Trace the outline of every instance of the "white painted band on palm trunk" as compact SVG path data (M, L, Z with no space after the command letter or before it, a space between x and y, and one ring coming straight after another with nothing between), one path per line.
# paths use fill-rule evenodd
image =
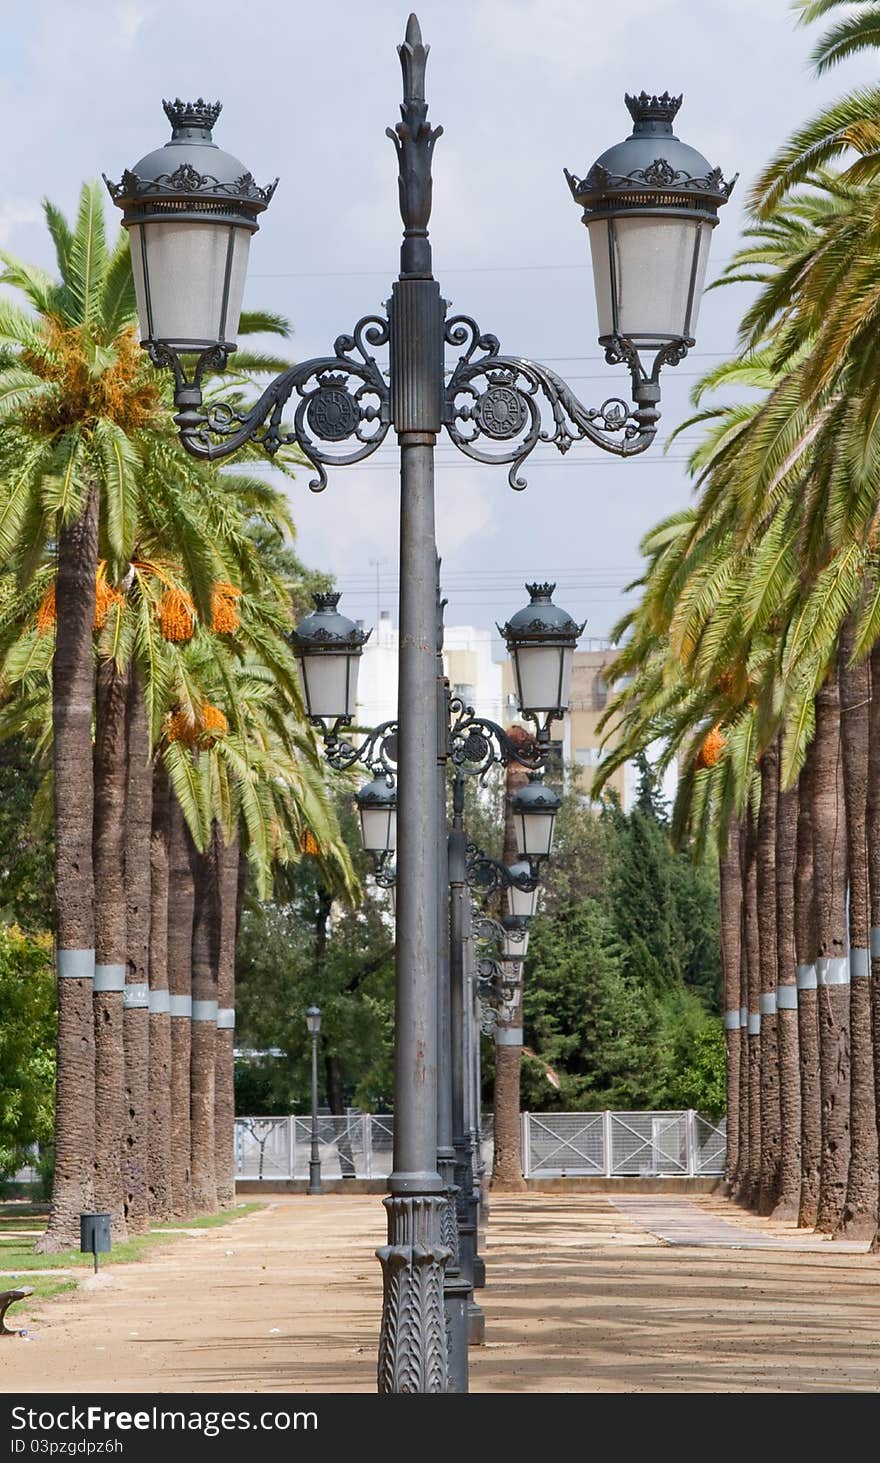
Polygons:
M192 1010L192 998L188 995L182 995L170 994L170 1014L173 1018L177 1017L190 1019Z
M218 1004L216 1000L205 1000L193 999L192 1004L192 1010L191 1014L193 1022L207 1022L216 1023L218 1011Z
M759 1035L761 1030L761 1017L760 1013L748 1012L748 1026L747 1030L749 1036L755 1035Z
M217 1015L217 1026L218 1030L234 1030L235 1026L235 1012L234 1008L218 1008Z
M817 974L819 986L847 985L850 981L849 962L846 957L820 957L817 961Z
M815 964L799 964L796 969L796 988L799 990L809 990L816 989L817 985L817 973Z
M796 1011L798 1007L798 999L797 986L793 984L787 984L785 985L780 985L777 990L777 1010L781 1011L785 1010Z
M94 968L94 984L93 989L95 993L104 993L108 992L121 993L125 985L126 969L125 964L96 964Z
M880 957L880 927L872 927L870 934L870 948L872 957Z
M522 1046L523 1042L523 1028L519 1027L507 1027L497 1026L495 1030L495 1039L496 1045Z
M740 1008L734 1008L724 1011L724 1028L727 1030L738 1030L740 1027Z
M759 994L759 1010L762 1015L775 1015L777 1008L777 1001L776 992L764 992Z
M149 990L149 1004L148 1008L151 1015L162 1015L170 1013L170 992L166 989Z
M147 1010L149 1005L149 991L147 983L130 983L125 986L123 992L123 1010Z
M743 1030L747 1028L748 1016L748 1011L746 1007L740 1007L740 1026Z
M852 979L869 978L871 971L871 959L869 949L861 947L850 948L849 960L850 966L850 975Z
M95 950L58 949L56 956L56 969L58 978L93 979L95 968Z

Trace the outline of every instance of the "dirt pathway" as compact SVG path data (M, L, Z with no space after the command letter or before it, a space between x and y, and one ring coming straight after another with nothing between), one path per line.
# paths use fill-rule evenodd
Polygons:
M604 1196L533 1194L493 1199L486 1253L489 1283L481 1298L487 1316L487 1346L472 1354L472 1390L490 1392L876 1391L880 1383L880 1259L823 1245L821 1251L671 1247ZM377 1196L285 1197L227 1227L183 1236L140 1263L110 1268L106 1288L82 1289L42 1306L29 1321L31 1339L0 1341L0 1391L373 1392L379 1309L379 1268L372 1251L384 1238L383 1209ZM708 1215L740 1223L740 1211L715 1199L698 1202ZM781 1228L748 1216L747 1231L778 1238Z

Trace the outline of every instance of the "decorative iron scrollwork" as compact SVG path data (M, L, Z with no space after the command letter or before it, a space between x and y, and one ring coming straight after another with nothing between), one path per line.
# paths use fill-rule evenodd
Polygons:
M656 402L638 404L634 409L618 398L611 398L598 408L585 408L562 378L541 363L502 354L497 337L482 333L473 318L457 315L446 322L445 339L451 345L465 348L446 388L446 428L453 443L474 460L496 465L511 463L507 479L515 490L526 488L526 480L518 476L521 465L539 442L551 443L563 454L578 440L586 439L619 456L631 456L646 450L656 434ZM647 379L639 364L632 367L634 395L638 403L637 386ZM515 442L507 452L495 452L480 443Z
M450 701L451 723L449 741L449 756L455 767L465 774L485 780L493 766L515 762L530 770L538 770L546 764L547 747L536 737L520 744L513 741L501 726L487 718L476 716L474 708L466 706L457 696Z
M198 358L193 376L188 380L178 359L161 346L150 351L155 364L168 364L175 370L177 418L184 446L192 455L209 460L225 457L247 442L254 442L272 457L281 447L297 444L318 472L308 487L320 492L328 485L325 467L351 464L370 456L382 443L390 426L390 396L388 384L371 351L388 343L389 327L386 317L368 315L360 320L351 334L337 337L332 357L313 359L289 368L268 385L253 406L245 410L227 402L202 402L201 385L206 369L218 368L216 350ZM329 451L321 444L345 442L353 437L359 445L344 453ZM291 426L282 421L284 410L289 400L298 398Z
M397 772L397 720L387 721L370 730L362 742L356 744L339 736L340 723L335 723L328 733L321 719L313 719L313 724L321 728L326 737L325 756L329 765L338 771L347 770L359 762L379 773L383 771L391 777Z

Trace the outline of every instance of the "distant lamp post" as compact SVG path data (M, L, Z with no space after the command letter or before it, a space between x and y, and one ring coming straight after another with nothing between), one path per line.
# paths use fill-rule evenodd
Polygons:
M499 631L506 641L513 663L517 697L522 713L537 724L541 740L549 739L549 725L552 720L561 718L568 707L574 649L586 623L577 624L572 616L552 603L552 595L556 585L551 583L526 584L531 602L514 615Z
M310 1005L306 1013L306 1024L311 1040L311 1073L312 1077L311 1128L311 1145L310 1152L308 1194L321 1194L323 1190L321 1180L321 1169L318 1136L318 1111L317 1043L321 1025L321 1011L316 1005Z
M396 826L397 790L393 777L381 766L376 766L372 780L361 787L354 798L360 815L363 850L377 854L386 854L396 849Z
M337 607L341 596L338 592L314 594L315 610L297 625L292 638L299 669L307 715L311 721L321 723L325 731L331 732L354 719L356 709L358 670L364 644L371 634L340 613Z
M551 854L555 821L560 805L560 800L554 792L543 784L540 773L530 773L528 782L514 794L510 801L510 807L514 822L518 853L528 858L546 858Z

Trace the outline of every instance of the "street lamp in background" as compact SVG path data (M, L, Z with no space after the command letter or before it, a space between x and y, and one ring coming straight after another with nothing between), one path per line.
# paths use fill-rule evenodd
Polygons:
M671 132L681 98L643 94L626 99L634 124L633 137L602 154L583 179L567 176L590 232L602 343L608 363L628 366L633 406L616 397L589 409L554 371L527 357L510 355L469 316L451 316L433 272L428 230L432 199L432 155L441 131L428 123L425 88L427 54L417 19L411 15L399 53L403 76L401 120L390 134L398 159L399 205L404 228L399 271L386 312L365 316L322 357L293 365L268 384L254 405L218 400L212 380L235 348L248 248L276 186L259 187L248 168L212 141L219 103L166 103L173 138L108 185L130 235L142 343L155 364L173 371L176 421L185 450L202 460L218 460L251 443L271 454L295 443L315 469L310 488L326 487L328 467L360 462L378 449L393 426L398 438L401 473L399 650L399 711L394 758L398 790L394 1169L389 1179L388 1244L382 1247L383 1305L378 1376L379 1392L443 1393L450 1387L442 1284L450 1249L444 1239L449 1200L437 1166L439 903L442 833L439 826L436 643L434 448L441 431L470 460L507 465L510 486L524 489L521 466L539 442L563 452L582 440L623 458L648 450L657 435L661 367L680 363L691 346L711 230L732 186ZM389 366L379 366L373 352L388 346ZM458 355L449 373L444 360L447 345ZM549 835L535 844L538 855L549 852Z
M318 1090L317 1045L321 1024L321 1011L316 1005L309 1005L306 1014L306 1024L311 1040L311 1143L310 1152L308 1194L321 1194L323 1190L321 1180L321 1171L318 1132Z

